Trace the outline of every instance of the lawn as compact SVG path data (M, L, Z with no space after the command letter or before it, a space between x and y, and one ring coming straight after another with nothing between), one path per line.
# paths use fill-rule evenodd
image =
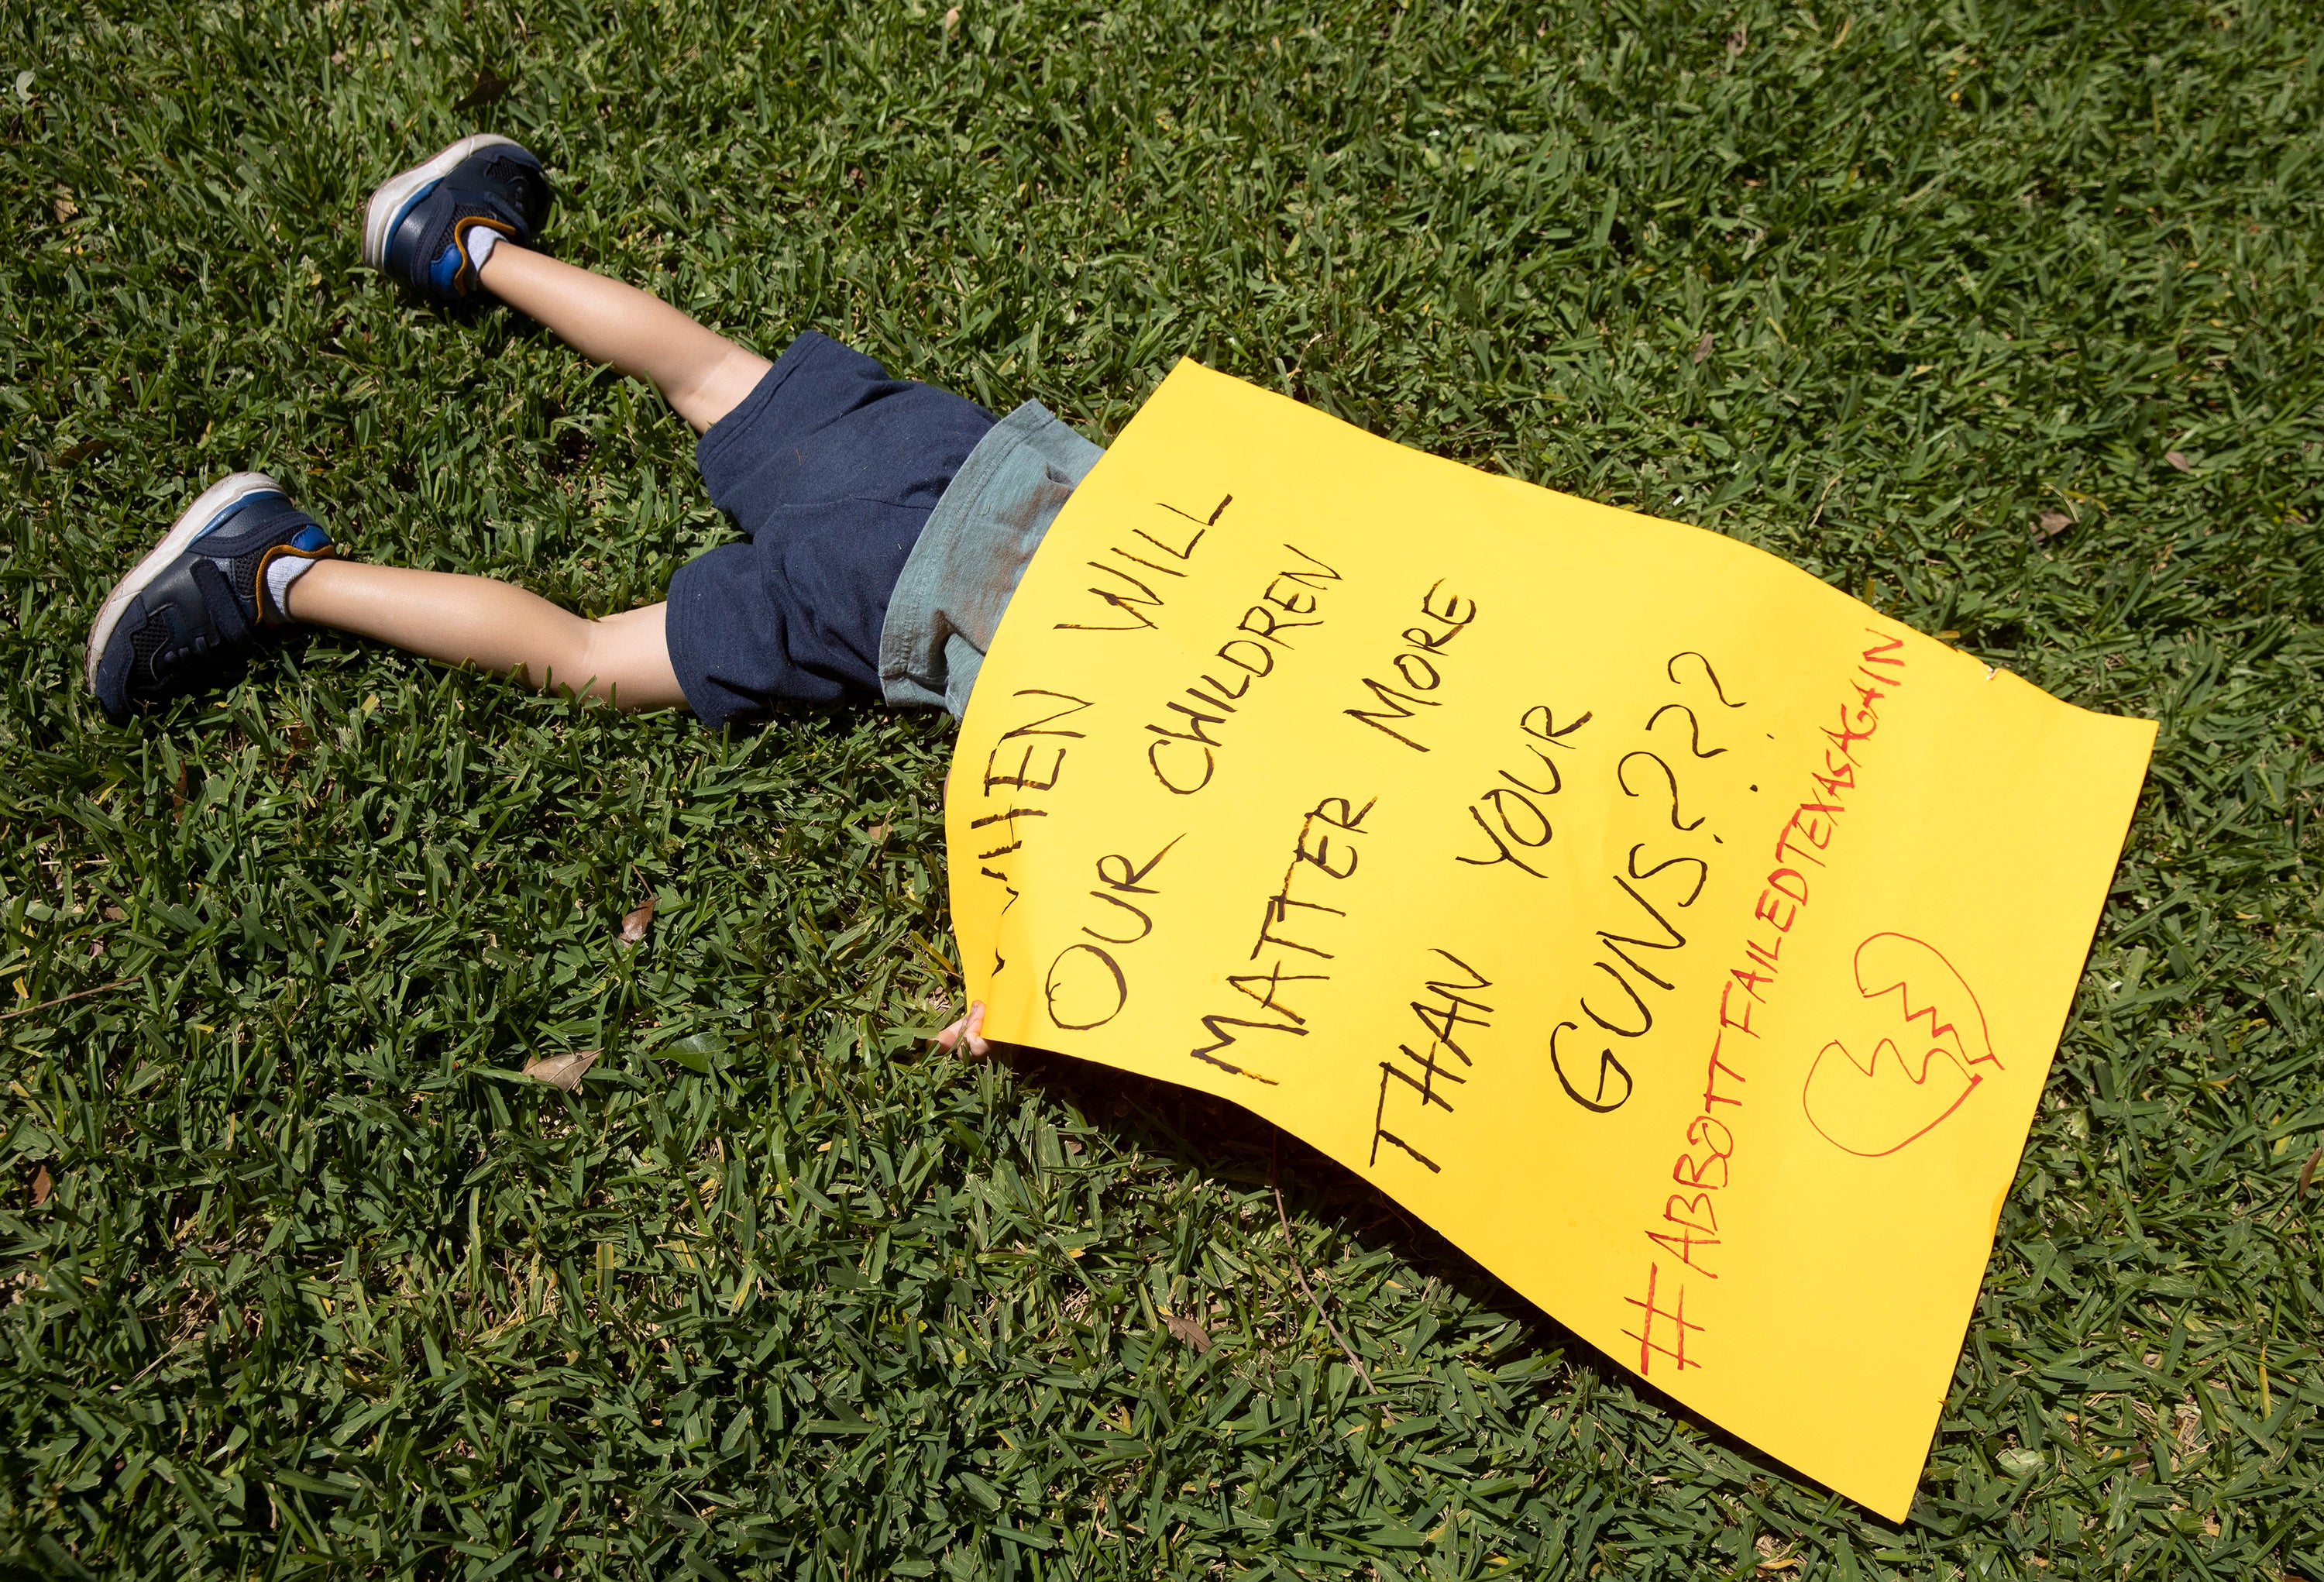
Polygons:
M2301 1179L2324 1136L2323 764L2324 51L2308 7L2250 3L1307 5L823 4L63 0L0 23L0 1570L66 1577L2324 1577L2324 1187ZM1748 540L2078 704L2158 719L2159 747L1909 1520L1891 1526L1672 1408L1351 1178L1232 1109L1042 1055L973 1064L927 1048L956 989L941 851L947 721L868 709L795 713L749 736L554 702L331 636L285 644L217 692L114 729L80 688L80 643L102 593L197 489L235 467L271 469L363 556L511 577L597 613L657 597L671 569L721 535L674 416L521 322L414 310L355 265L359 204L378 178L474 128L526 140L559 183L554 250L654 288L768 354L811 326L998 407L1031 395L1103 439L1184 354L1426 450ZM528 1059L603 1050L576 1097L517 1075ZM633 949L615 934L649 893L659 912Z

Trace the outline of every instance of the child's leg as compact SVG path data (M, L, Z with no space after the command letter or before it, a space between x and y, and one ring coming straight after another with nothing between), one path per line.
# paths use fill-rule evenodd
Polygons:
M286 602L291 618L374 638L427 657L501 673L517 671L531 686L579 691L638 709L686 706L668 650L663 604L590 621L522 589L489 579L335 560L317 563L292 585ZM697 430L707 430L753 390L772 365L641 290L501 240L476 273L483 287L549 328L582 355L654 384L672 407Z
M521 675L533 686L580 691L636 708L686 706L668 648L665 604L590 622L520 588L493 580L331 560L328 536L263 474L235 474L202 495L147 558L111 592L89 635L87 678L110 717L125 720L134 702L167 697L189 665L248 644L262 626L288 618L372 637L433 659ZM548 193L538 159L502 136L467 138L383 185L365 211L364 260L438 301L464 301L480 285L548 327L585 355L650 381L696 430L707 430L749 394L772 365L643 291L524 248L547 209Z
M266 475L246 471L223 478L194 500L153 549L111 591L92 624L85 658L86 679L109 718L124 724L139 702L158 701L181 689L217 657L249 647L264 629L294 621L334 627L380 639L430 658L521 674L534 686L582 692L633 708L686 707L666 641L665 604L594 621L584 619L523 590L494 580L338 560L327 532Z
M531 686L580 691L635 709L685 706L668 649L662 604L589 621L521 588L492 579L328 560L302 572L288 591L285 612L296 620L374 638L431 659L520 676ZM771 365L641 290L502 240L492 251L476 276L486 289L547 327L585 356L653 383L676 411L698 430L709 428L753 390Z
M665 604L590 621L524 590L491 579L328 560L303 571L287 591L285 613L295 620L371 637L429 658L499 673L516 672L535 687L583 692L635 709L685 706L665 639ZM772 365L641 290L501 240L476 273L484 287L551 329L585 356L653 383L676 411L697 430L706 430L748 395Z
M374 190L364 209L363 261L438 303L473 301L480 287L538 319L586 356L654 383L678 412L697 430L706 430L748 394L771 365L709 331L645 292L531 252L527 247L548 214L551 194L539 157L505 136L484 133L456 141L432 158L392 177Z
M650 382L694 428L706 430L750 393L771 365L644 291L524 247L546 210L547 190L536 159L503 138L467 139L383 186L366 213L365 259L438 299L465 297L479 286L546 326L582 355ZM437 660L521 675L530 685L586 692L636 709L686 705L668 650L664 604L588 621L518 587L487 579L334 560L317 563L290 585L284 603L291 618L369 636ZM420 241L409 252L395 239L406 230Z
M635 710L687 706L664 637L666 604L658 604L590 621L524 589L488 578L325 559L308 567L290 587L284 603L290 618L377 639L429 658L496 673L518 672L532 687L583 693Z
M535 688L581 691L635 710L686 706L664 636L666 605L660 604L590 621L516 587L484 578L330 560L304 571L288 592L286 612L295 620L365 635L433 659L500 673L515 672ZM550 329L584 356L653 383L676 411L697 430L706 430L747 396L772 365L643 291L502 240L476 274L484 288Z
M476 275L486 290L549 328L581 355L654 384L677 412L697 430L706 430L747 396L770 369L770 362L723 338L644 291L523 248L510 241L495 245Z

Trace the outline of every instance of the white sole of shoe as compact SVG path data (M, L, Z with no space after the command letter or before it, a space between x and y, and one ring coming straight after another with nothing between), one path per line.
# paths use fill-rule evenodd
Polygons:
M415 195L439 180L477 150L500 145L517 146L513 139L496 134L478 134L455 142L428 161L390 178L373 193L366 205L361 255L364 264L384 272L386 249L394 230Z
M286 493L272 476L257 471L231 474L202 493L183 513L156 547L115 586L100 608L90 633L85 657L85 682L94 691L95 673L104 650L129 604L199 536L235 506L255 495Z

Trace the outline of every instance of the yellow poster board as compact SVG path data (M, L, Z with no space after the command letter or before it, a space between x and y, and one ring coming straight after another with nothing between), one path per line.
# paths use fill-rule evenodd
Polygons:
M947 785L952 900L971 993L989 1004L985 1033L1204 1090L1253 1109L1379 1186L1572 1330L1707 1419L1893 1520L1909 1508L2012 1179L2144 776L2154 726L2083 711L1895 622L1765 552L1704 531L1585 502L1415 452L1187 361L1179 364L1068 503L1026 574L976 685Z

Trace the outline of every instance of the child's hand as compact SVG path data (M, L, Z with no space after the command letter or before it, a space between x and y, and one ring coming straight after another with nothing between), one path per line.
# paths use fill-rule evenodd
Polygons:
M968 1054L980 1058L988 1054L991 1045L981 1036L985 1007L982 1002L973 1002L965 1015L937 1034L936 1041L940 1049L948 1052L964 1041Z

